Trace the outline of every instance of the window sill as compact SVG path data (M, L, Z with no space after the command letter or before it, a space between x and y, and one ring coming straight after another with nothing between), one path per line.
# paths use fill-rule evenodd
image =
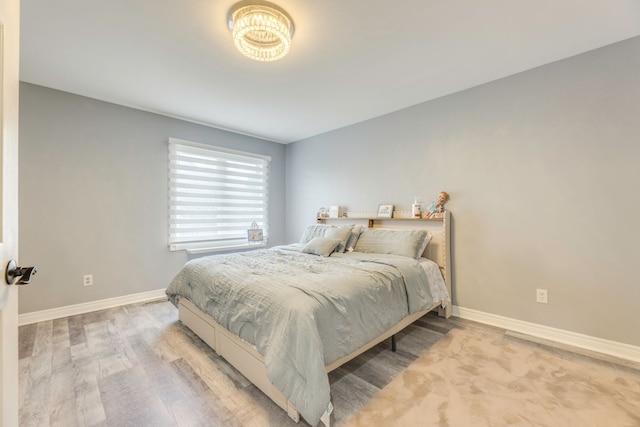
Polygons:
M265 248L267 243L261 243L259 244L250 244L218 247L202 248L186 249L187 253L192 254L199 254L209 252L216 252L231 251L245 249L252 249Z
M224 252L240 250L251 249L255 249L266 248L267 246L266 242L251 244L247 243L236 245L215 246L197 247L180 247L180 245L170 245L170 251L177 251L184 250L190 254L200 254L205 253Z

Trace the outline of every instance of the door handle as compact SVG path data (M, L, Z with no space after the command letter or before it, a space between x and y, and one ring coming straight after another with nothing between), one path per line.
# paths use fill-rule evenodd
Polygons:
M5 276L6 283L10 285L14 284L19 277L21 279L17 281L17 285L25 285L30 283L32 276L37 273L37 267L18 267L16 260L11 260L8 264L6 269Z

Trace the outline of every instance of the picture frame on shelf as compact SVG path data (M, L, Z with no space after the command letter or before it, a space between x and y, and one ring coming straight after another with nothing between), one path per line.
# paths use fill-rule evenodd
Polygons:
M393 211L393 207L395 207L391 204L380 204L378 208L377 217L382 218L392 218Z

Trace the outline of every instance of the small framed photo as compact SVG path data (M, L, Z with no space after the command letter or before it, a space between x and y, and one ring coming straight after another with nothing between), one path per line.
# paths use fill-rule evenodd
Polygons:
M380 206L379 204L377 216L383 218L392 218L393 209L393 205L381 204Z
M263 230L261 229L255 228L257 229L251 229L247 230L248 234L248 241L252 243L261 242L263 241Z

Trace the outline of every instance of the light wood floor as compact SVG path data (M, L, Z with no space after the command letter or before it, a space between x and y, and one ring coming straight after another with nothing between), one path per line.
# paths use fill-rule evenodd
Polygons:
M177 309L168 302L136 304L20 327L20 426L30 426L296 426L285 413L178 321ZM355 360L331 373L332 399L336 405L334 422L338 425L359 409L378 391L451 328L454 324L434 315L428 315L397 336L398 349L396 353L390 352L390 342L382 343Z
M178 321L176 308L167 302L136 304L20 327L20 426L114 426L296 426L285 413ZM332 421L339 427L399 373L452 328L492 330L504 335L506 331L455 318L443 319L430 313L397 335L398 351L390 352L390 342L384 342L329 375L335 409ZM543 341L531 344L570 358L592 358L594 354L577 354L562 348L553 348ZM637 365L603 357L599 363L614 364L622 369L637 369ZM512 339L526 339L523 335ZM300 426L308 425L302 420Z

